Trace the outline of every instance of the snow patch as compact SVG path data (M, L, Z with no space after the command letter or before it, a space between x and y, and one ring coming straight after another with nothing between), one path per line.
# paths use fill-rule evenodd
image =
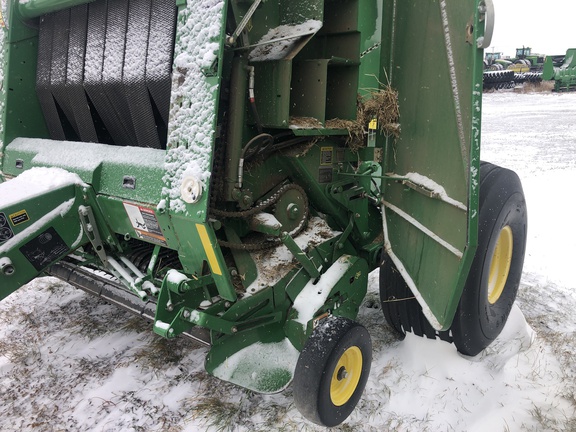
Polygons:
M281 280L291 270L296 266L295 258L285 245L280 245L272 250L268 250L257 252L251 254L258 271L258 277L246 290L247 295L251 295L269 286L273 286ZM341 232L333 231L323 219L319 217L313 217L308 221L308 225L304 231L294 239L296 244L305 252L316 246L337 236Z
M407 179L419 186L420 186L431 192L432 197L440 199L445 202L463 210L467 212L467 206L461 202L449 197L444 187L436 182L430 178L418 173L410 172L402 176L396 175L390 177L393 178L400 178Z
M343 255L321 276L316 284L314 280L310 280L297 297L294 302L293 309L298 312L298 316L294 321L298 322L306 327L308 322L313 318L315 313L324 305L332 289L340 280L352 264L349 255Z
M49 191L71 185L82 185L84 184L78 175L59 168L55 168L35 167L25 171L17 177L5 183L0 183L0 209L5 209L20 202L40 197Z

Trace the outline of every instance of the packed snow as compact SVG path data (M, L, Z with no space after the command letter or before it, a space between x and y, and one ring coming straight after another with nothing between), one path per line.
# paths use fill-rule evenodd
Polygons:
M507 92L484 95L483 134L483 159L514 169L522 179L529 209L529 238L523 278L517 303L500 338L476 358L460 356L451 344L409 336L399 342L385 323L378 305L378 271L370 274L369 291L357 319L369 329L374 346L372 369L364 396L350 418L335 431L555 431L576 430L576 361L576 317L576 278L572 269L576 239L573 220L576 208L570 187L576 177L576 94L521 94ZM291 386L277 395L260 395L209 376L202 369L207 349L185 339L166 341L152 333L151 325L57 280L46 278L35 280L0 303L0 429L4 431L219 431L319 431L324 429L306 422L293 405Z
M59 168L35 167L24 172L9 183L0 183L0 208L5 209L25 200L29 200L40 197L50 191L72 185L82 185L84 184L78 175Z

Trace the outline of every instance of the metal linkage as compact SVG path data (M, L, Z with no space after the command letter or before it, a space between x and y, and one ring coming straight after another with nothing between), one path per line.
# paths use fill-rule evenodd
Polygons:
M78 210L82 226L92 245L98 257L106 268L124 284L129 289L145 301L147 300L148 292L155 295L159 292L155 285L150 280L152 275L145 275L126 257L119 255L118 260L106 251L100 235L91 206L80 206Z
M231 36L228 37L227 42L231 45L235 44L237 39L245 28L248 23L252 17L254 13L262 1L263 0L255 0L251 6L246 13L236 29Z

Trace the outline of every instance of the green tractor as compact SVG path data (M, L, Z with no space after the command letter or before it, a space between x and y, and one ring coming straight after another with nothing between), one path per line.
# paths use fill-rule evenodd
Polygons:
M366 293L369 272L380 267L380 292L384 318L401 337L407 332L453 342L461 353L474 356L491 343L503 328L515 298L525 250L526 207L519 179L513 172L480 161L483 49L489 45L493 20L492 1L298 0L14 0L2 2L3 45L2 128L0 150L0 300L39 275L52 275L153 321L153 332L170 339L184 334L210 346L204 365L209 374L260 393L277 393L292 383L296 406L308 420L330 427L345 421L360 400L371 367L371 337L355 319Z

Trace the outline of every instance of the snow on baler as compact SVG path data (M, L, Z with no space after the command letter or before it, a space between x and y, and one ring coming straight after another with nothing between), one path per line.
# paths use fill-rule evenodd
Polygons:
M4 298L40 274L50 274L153 321L153 331L166 338L188 335L210 346L205 369L217 377L260 393L277 393L292 383L296 406L309 421L331 427L344 421L358 404L368 377L372 355L370 335L355 319L366 293L369 272L380 267L380 291L385 320L401 335L408 331L453 342L460 351L471 356L485 348L501 331L516 295L524 256L526 212L521 186L514 173L479 160L483 50L490 42L491 1L431 2L380 0L67 0L14 1L1 11L4 24L0 206L0 298Z

